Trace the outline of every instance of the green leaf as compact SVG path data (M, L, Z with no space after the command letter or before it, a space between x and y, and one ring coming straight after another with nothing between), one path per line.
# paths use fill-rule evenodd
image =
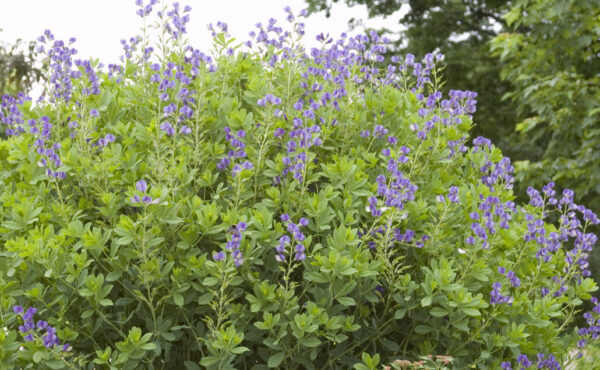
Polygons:
M441 317L445 316L449 314L449 311L440 307L434 307L429 311L431 315L438 318Z
M469 330L467 322L468 321L463 320L456 322L452 322L452 326L464 332L468 332Z
M415 328L415 332L419 334L427 334L433 331L433 330L430 326L424 325L417 325Z
M464 307L466 308L462 308L462 311L466 314L470 316L476 317L481 316L481 315L480 311L474 308L470 308Z
M187 370L202 370L202 368L195 363L191 361L184 361L184 365L186 369ZM206 366L208 366L207 364Z
M203 280L202 284L206 286L213 286L217 284L218 284L219 280L215 277L208 277Z
M345 306L353 306L356 304L355 300L351 297L339 297L335 299L341 304Z
M101 299L99 302L100 305L103 306L111 306L113 305L113 301L110 299Z
M399 320L401 319L405 316L407 312L407 308L402 308L397 310L396 310L394 314L394 319Z
M311 336L310 337L304 338L301 342L301 344L307 347L316 347L320 345L321 343L321 342L317 337Z
M181 294L175 293L173 296L173 298L174 302L177 306L182 307L184 303L184 299L182 295Z
M200 305L206 305L211 302L214 296L214 294L210 293L205 293L198 298L197 303Z
M432 302L432 298L431 296L427 296L423 298L422 298L421 302L421 306L424 307L430 306Z
M43 359L47 359L48 357L47 353L44 351L37 351L33 354L32 358L35 363L40 363Z
M209 367L209 366L213 365L219 361L219 358L214 356L208 356L201 359L200 364L201 365L205 367Z
M232 349L231 348L231 353L236 354L240 354L250 350L249 348L242 346L238 347L236 347Z
M279 352L269 357L268 362L268 367L273 368L278 367L282 362L284 358L285 354L285 352Z

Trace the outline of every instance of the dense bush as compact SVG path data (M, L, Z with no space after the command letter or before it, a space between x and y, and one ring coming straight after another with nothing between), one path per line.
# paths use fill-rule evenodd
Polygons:
M530 188L530 204L513 204L511 164L486 138L475 138L473 147L466 147L476 93L453 91L445 99L438 90L441 55L427 55L421 64L408 54L380 72L371 66L385 51L385 42L375 34L333 40L320 34L321 48L305 52L300 43L304 26L288 10L289 34L271 20L251 34L251 41L238 45L228 37L225 23L214 28L214 52L210 56L190 46L183 40L189 9L175 5L158 13L159 43L152 49L148 33L124 43L124 61L103 71L96 61L73 61L74 49L46 32L38 41L51 60L46 99L35 105L24 97L3 97L0 149L2 192L0 196L0 361L6 368L200 368L373 368L386 363L398 368L420 361L431 366L496 368L533 365L550 368L570 362L597 333L598 307L584 314L589 326L578 329L571 325L582 304L596 288L585 262L596 239L585 227L599 221L592 212L573 203L573 193L566 189L560 196L549 183L541 193ZM139 8L146 25L153 4Z

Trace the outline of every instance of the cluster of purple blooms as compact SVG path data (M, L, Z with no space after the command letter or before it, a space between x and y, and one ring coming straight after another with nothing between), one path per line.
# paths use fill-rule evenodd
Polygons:
M313 125L309 127L305 126L301 118L295 117L293 120L293 128L288 135L290 139L286 144L286 150L288 155L282 158L282 162L284 166L281 177L285 178L288 173L292 173L293 177L299 182L303 181L307 167L308 155L308 149L314 146L321 146L322 140L318 135L321 130L320 125Z
M84 73L87 77L88 82L88 86L82 88L81 92L84 96L89 95L100 95L100 81L92 64L91 60L80 60L78 59L74 61L75 66L81 70L77 70L72 73L72 77L75 79L82 77Z
M45 30L43 35L36 40L40 43L37 48L38 53L45 53L49 61L49 75L48 82L51 87L50 93L52 102L62 100L66 102L71 101L73 86L72 80L77 77L80 72L73 69L73 65L72 56L76 54L77 50L68 46L76 41L73 37L68 44L61 40L55 40L53 35L49 30ZM52 42L51 46L48 44Z
M566 252L565 259L568 268L575 266L579 271L575 276L575 282L581 282L581 277L588 277L592 275L589 269L589 259L593 246L597 241L597 236L592 233L585 233L584 231L587 225L596 225L600 223L600 219L590 210L573 202L574 192L568 189L564 189L560 201L556 197L555 184L551 182L542 188L544 195L530 187L527 192L530 197L529 204L536 208L542 208L541 218L525 211L525 218L527 222L528 232L524 237L525 241L534 241L539 247L536 256L540 262L548 262L561 247L572 240L574 247ZM544 227L544 219L553 208L561 213L558 231L547 233ZM552 295L559 296L565 293L567 289L563 278L556 276L552 278L559 288ZM577 213L583 214L583 223L578 217Z
M460 189L456 186L451 186L448 193L447 198L448 199L450 203L459 203L458 193ZM446 198L446 196L442 195L438 195L435 199L439 202L445 202Z
M174 40L177 40L181 38L183 34L187 33L186 26L190 19L189 13L191 10L191 6L186 5L181 12L180 8L180 4L176 2L172 4L172 9L168 11L166 15L169 19L169 21L166 25L166 29ZM162 12L158 12L159 17L163 18Z
M392 228L392 235L390 239L389 248L395 242L399 243L403 243L407 244L412 242L415 236L415 232L411 229L407 229L403 232L401 228ZM386 232L388 226L384 225L370 231L370 235L379 238L383 237ZM416 246L420 248L423 246L423 242L430 238L425 236L416 243ZM371 249L375 249L376 245L376 242L372 240L367 241L367 246ZM362 239L366 233L360 230L358 232L358 237Z
M402 173L398 168L399 164L404 162L400 160L389 159L387 169L391 177L389 185L387 182L388 181L384 175L379 175L376 180L378 185L377 190L377 194L383 198L386 207L393 207L399 210L404 209L404 204L415 199L415 193L418 187L410 182L410 180L405 178ZM377 198L373 196L368 199L370 213L375 217L381 216L381 211L383 210L377 208Z
M136 12L137 15L143 18L149 15L152 11L152 7L158 3L158 0L150 0L148 4L144 5L142 0L136 0L135 3L138 8L139 8Z
M25 311L22 306L16 305L13 309L14 313L19 315L23 319L23 324L19 327L19 331L25 335L24 340L28 342L35 340L36 337L41 337L43 344L46 348L51 349L59 345L59 339L56 333L56 329L48 324L46 321L40 320L34 323L34 316L38 309L31 307ZM71 350L71 346L66 342L61 349L63 352Z
M497 270L499 274L501 274L507 277L513 287L518 287L522 284L520 280L512 270L511 270L507 272L505 267L500 266Z
M554 355L550 354L546 355L542 353L538 353L536 357L537 357L537 361L534 368L541 369L562 370L562 367ZM527 355L523 354L517 355L517 364L522 367L519 369L528 369L534 365ZM513 370L511 362L507 361L501 363L501 368L505 370Z
M257 101L257 105L260 106L265 106L268 104L276 106L276 105L280 105L282 102L281 98L275 96L271 94L266 94L262 99L258 99Z
M200 74L200 68L206 69L209 72L215 72L217 69L216 64L213 63L214 61L212 57L199 50L194 48L190 46L186 46L185 51L185 63L191 67L190 75L194 78ZM205 67L208 66L208 68Z
M512 305L513 301L513 297L512 297L508 295L503 295L501 291L502 287L502 283L496 282L492 284L492 290L490 293L490 304L495 305L506 303L507 304Z
M600 338L600 308L599 301L596 297L592 297L591 301L594 305L593 309L589 312L584 313L583 317L586 321L588 327L581 328L578 330L578 334L581 338L578 342L578 348L582 349L590 339L592 340L596 340Z
M240 246L243 238L243 233L246 229L248 225L244 222L239 222L238 224L231 227L229 231L231 235L231 240L226 243L226 250L230 252L234 262L235 266L239 267L243 264L244 260L244 256L240 250ZM216 261L223 261L226 257L225 251L220 251L213 254L213 259Z
M217 167L221 172L233 164L232 174L235 178L243 169L251 170L254 166L251 162L246 160L242 163L236 163L236 160L241 160L247 157L247 154L245 150L245 143L241 140L246 136L246 132L242 130L238 130L238 132L233 136L229 127L225 127L224 129L227 140L234 149L228 151L227 157L223 158L217 165Z
M499 162L495 164L490 160L489 155L492 145L489 139L479 136L473 140L474 147L473 152L476 153L481 150L484 153L486 160L484 165L479 169L482 173L481 182L489 187L494 192L494 185L502 182L505 189L512 189L514 181L513 175L514 169L508 157L503 157Z
M381 139L385 137L388 133L388 129L383 126L378 124L374 127L373 136L374 139ZM399 149L402 154L396 159L400 163L406 163L409 159L405 156L410 153L410 148L403 146ZM397 137L390 135L387 138L387 143L390 145L396 146L398 142ZM364 130L360 132L360 136L365 139L370 137L371 134L369 130ZM390 158L392 155L391 149L386 147L387 148L382 149L382 154ZM382 116L384 113L382 111Z
M43 116L39 120L42 125L41 133L36 126L36 121L32 119L28 121L28 122L31 127L31 131L37 138L33 144L37 147L36 152L42 156L38 163L39 166L46 167L46 175L59 179L63 179L67 176L65 172L55 170L62 165L61 159L57 153L61 147L60 143L55 143L53 144L48 142L52 132L52 125L47 116Z
M482 248L487 249L490 247L488 239L488 234L493 235L497 233L496 225L502 229L510 229L509 221L512 221L512 215L516 210L514 202L510 201L501 204L499 197L490 195L486 197L479 193L479 198L481 202L479 206L479 212L470 212L470 218L474 221L470 227L474 235L467 237L465 241L467 244L472 245L476 243L478 238L482 243Z
M253 44L253 39L260 51L267 51L270 45L283 51L280 58L289 59L293 56L298 54L302 51L300 46L296 46L297 50L292 50L289 40L292 34L288 31L284 31L282 27L277 26L277 19L271 18L265 28L261 22L255 24L257 31L248 32L251 39L244 43L247 47L251 48ZM301 22L295 22L295 17L290 7L285 7L284 11L288 14L287 19L288 23L293 23L294 32L299 35L304 35L304 30L305 24ZM276 64L279 58L276 52L271 57L267 64L272 67ZM303 10L297 15L301 17L305 17L309 14L307 10Z
M305 218L300 218L297 224L291 222L288 213L281 214L281 221L286 224L287 231L293 236L291 238L287 235L280 236L279 243L275 248L277 253L275 257L278 262L282 262L286 261L285 254L289 252L290 247L295 244L293 248L294 258L297 261L303 261L306 257L305 251L306 249L302 242L305 240L305 236L299 228L307 226L309 221Z
M219 21L218 21L216 25L218 29L218 31L215 30L213 25L211 22L207 27L210 32L211 30L211 36L214 38L218 36L218 34L222 34L227 37L229 37L230 36L228 32L228 27L227 23Z
M22 106L26 100L32 100L20 92L16 98L9 95L3 95L1 104L0 105L0 123L5 126L6 126L5 131L6 136L15 136L25 132L25 128L23 127L24 121L23 115L18 106Z
M132 197L131 197L130 201L135 204L158 204L159 200L158 198L154 199L148 195L146 193L148 189L148 186L145 180L139 180L136 184L136 190L143 194L141 198L140 199L140 195L136 194Z
M121 61L124 62L132 59L134 54L138 49L138 47L144 40L141 36L137 35L128 39L121 39L120 41L124 54L120 58ZM141 58L144 62L148 61L154 49L151 47L146 47L144 50L144 54ZM109 65L109 70L117 67ZM133 72L133 76L137 76L137 72Z
M186 135L191 133L191 129L183 122L193 117L193 110L191 107L195 102L194 96L195 90L190 91L187 86L192 83L192 78L186 75L183 66L176 66L173 62L168 62L165 67L161 75L160 70L161 66L157 63L151 64L150 69L154 72L150 78L151 82L158 84L159 97L161 101L168 101L171 95L170 92L175 89L179 84L179 88L176 92L176 99L183 104L178 109L178 105L174 103L169 103L163 107L163 118L168 119L175 118L179 127L179 133ZM170 121L164 121L159 128L169 136L175 135L176 129ZM200 62L194 59L198 67ZM177 114L177 117L172 117Z
M41 155L38 165L45 168L48 176L58 179L63 179L67 176L65 172L56 170L63 164L58 154L61 146L58 142L53 143L50 141L52 134L52 125L48 116L42 116L39 120L33 119L27 120L28 131L36 138L34 144L37 154ZM25 132L24 118L18 107L23 105L25 101L30 99L19 93L17 99L8 95L4 95L0 107L0 122L4 125L8 126L5 130L6 136L15 136ZM37 126L41 123L41 129Z
M116 139L114 135L109 133L110 134L106 134L104 138L100 138L97 142L96 145L100 146L98 147L103 147L115 141L115 139Z

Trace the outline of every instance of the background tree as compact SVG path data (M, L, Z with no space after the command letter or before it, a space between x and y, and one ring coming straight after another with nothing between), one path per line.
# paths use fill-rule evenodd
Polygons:
M8 44L0 41L0 96L6 94L15 95L21 92L26 93L30 91L34 84L42 78L42 71L35 66L36 54L34 42L26 43L19 39L13 44Z
M503 64L490 54L489 41L506 28L506 21L501 17L510 10L510 2L502 0L479 1L472 0L344 0L348 6L367 5L369 17L388 16L399 10L403 4L409 4L409 10L400 20L400 24L407 27L396 44L393 54L413 53L418 57L437 49L444 55L447 68L447 86L457 89L476 91L478 95L477 111L474 116L475 127L473 131L473 137L480 135L490 138L497 145L512 159L532 158L537 161L541 156L542 152L537 144L514 135L514 125L517 120L515 103L508 101L502 101L502 97L512 90L511 82L501 80L500 74ZM307 0L311 12L324 11L329 16L332 5L340 0Z
M524 119L517 126L517 130L532 140L544 136L549 139L542 141L543 158L539 160L530 160L519 163L517 171L521 179L537 185L554 179L563 187L574 188L578 196L577 202L584 202L598 213L600 208L600 3L596 0L522 0L515 3L511 9L504 17L508 26L507 31L494 38L491 43L495 56L499 56L503 64L501 77L513 84L513 91L508 94Z

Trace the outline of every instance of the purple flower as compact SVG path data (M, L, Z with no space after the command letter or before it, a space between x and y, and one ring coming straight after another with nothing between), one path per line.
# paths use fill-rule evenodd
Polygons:
M19 305L15 305L13 309L14 313L21 315L23 312L23 307Z
M165 122L160 125L160 129L165 132L168 136L172 136L175 134L175 130L172 125L168 122Z
M42 330L48 327L48 323L46 321L40 320L39 322L38 320L36 327L40 330Z
M273 136L276 138L279 138L284 136L285 134L285 130L282 128L277 128L274 132Z
M221 251L214 254L213 255L213 259L216 261L220 261L224 260L226 256L224 251Z
M525 354L520 354L517 358L517 362L526 368L531 366L532 364L531 362Z
M23 316L23 320L27 321L31 321L32 320L34 315L37 311L37 309L33 307L32 307L28 309Z
M98 117L99 115L99 111L96 109L91 109L89 112L90 116L93 117Z
M143 180L139 180L136 184L136 189L141 192L145 193L146 192L148 187L146 182Z
M456 186L451 186L449 190L448 199L449 199L451 203L458 203L459 201L458 194L459 188Z

